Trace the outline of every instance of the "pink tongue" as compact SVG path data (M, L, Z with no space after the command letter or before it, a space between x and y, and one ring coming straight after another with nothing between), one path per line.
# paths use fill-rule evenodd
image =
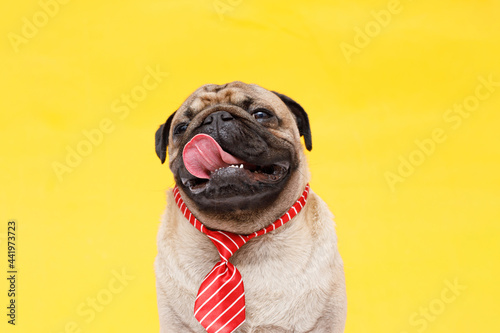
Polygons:
M212 172L221 167L227 167L232 164L240 164L245 162L224 151L214 139L208 135L204 134L198 134L189 141L185 146L183 152L183 158L186 169L195 177L200 178L209 179Z

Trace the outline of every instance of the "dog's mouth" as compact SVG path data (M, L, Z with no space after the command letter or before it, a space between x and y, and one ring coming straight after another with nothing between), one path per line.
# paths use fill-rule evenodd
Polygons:
M194 194L198 194L213 186L219 187L226 187L230 190L231 186L242 183L252 186L276 184L283 180L289 173L290 161L274 161L271 163L251 163L233 155L223 149L216 140L206 134L198 134L191 139L185 146L183 150L183 157L184 165L189 174L181 178L183 185L188 188Z

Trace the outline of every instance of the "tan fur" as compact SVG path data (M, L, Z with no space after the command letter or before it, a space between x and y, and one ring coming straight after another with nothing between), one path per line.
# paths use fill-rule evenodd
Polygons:
M317 332L340 333L344 331L346 312L346 301L343 264L337 249L337 240L331 213L326 204L311 190L307 203L301 212L291 221L274 231L252 239L235 253L230 260L241 272L245 288L246 310L246 321L236 332L240 333ZM155 263L161 333L193 332L206 332L194 317L193 310L197 292L203 278L220 259L216 249L208 237L197 230L186 220L177 207L170 189L167 194L167 206L158 235L158 254ZM245 223L234 223L223 221L196 209L196 205L183 195L186 204L201 221L209 227L248 234L270 224L290 207L301 194L310 177L295 121L287 108L276 95L260 87L239 82L233 82L224 89L216 91L217 85L203 86L187 99L178 111L189 108L198 114L192 121L205 118L203 113L213 105L238 102L250 95L274 110L283 120L282 126L271 130L275 136L292 142L300 162L299 168L293 175L272 209L245 215ZM170 162L179 156L181 148L171 137L169 149ZM182 112L177 113L172 125L182 121Z

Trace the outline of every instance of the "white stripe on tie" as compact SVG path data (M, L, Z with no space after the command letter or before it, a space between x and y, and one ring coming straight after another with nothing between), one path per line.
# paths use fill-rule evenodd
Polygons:
M237 316L244 310L245 310L245 306L243 306L238 313L237 313L228 321L221 327L214 333L217 333L221 331L219 330L221 330L228 324ZM244 321L238 325L238 327L242 324L244 323ZM236 326L235 330L237 328Z
M242 282L242 280L240 280L240 282L218 303L199 321L200 323L201 324L208 315L216 308L232 293Z
M220 262L214 266L210 272L206 275L204 279L203 279L201 284L203 284L203 283L216 269L222 265L223 265L226 263L221 261L222 262Z
M207 236L214 241L218 242L219 244L223 245L223 247L231 253L232 256L233 254L233 252L222 242L218 239L212 236Z
M207 331L214 323L218 321L219 318L223 315L235 304L244 296L244 293L243 293L224 311L208 326L206 327ZM220 328L217 332L224 327L238 314L246 307L242 307L242 308L230 321L226 322L226 324Z
M226 281L219 289L212 293L212 295L207 299L205 301L202 305L198 307L197 311L195 312L195 316L202 307L208 302L227 284L232 280L236 272L236 269L235 269L229 280ZM197 298L197 300L200 295L201 297L201 293ZM212 308L211 312L213 310ZM207 288L208 290L208 287ZM226 296L227 298L227 295ZM201 321L200 322L201 324Z
M239 245L230 237L225 233L221 231L218 231L218 232L226 237L238 248L239 248Z
M207 290L208 290L211 285L216 282L219 277L224 275L227 271L228 269L226 266L226 270L222 273L217 276L202 292L200 292L196 298L197 299Z

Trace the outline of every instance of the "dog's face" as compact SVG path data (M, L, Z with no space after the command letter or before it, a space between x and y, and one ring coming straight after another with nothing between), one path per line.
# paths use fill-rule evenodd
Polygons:
M300 140L303 135L307 150L312 148L310 127L307 115L300 105L283 95L269 91L256 85L250 85L240 82L234 82L224 85L206 85L196 90L166 122L156 131L156 151L163 164L166 158L167 145L169 154L169 165L178 187L191 211L207 226L214 229L243 233L250 233L272 222L289 208L301 193L308 180L308 171Z

